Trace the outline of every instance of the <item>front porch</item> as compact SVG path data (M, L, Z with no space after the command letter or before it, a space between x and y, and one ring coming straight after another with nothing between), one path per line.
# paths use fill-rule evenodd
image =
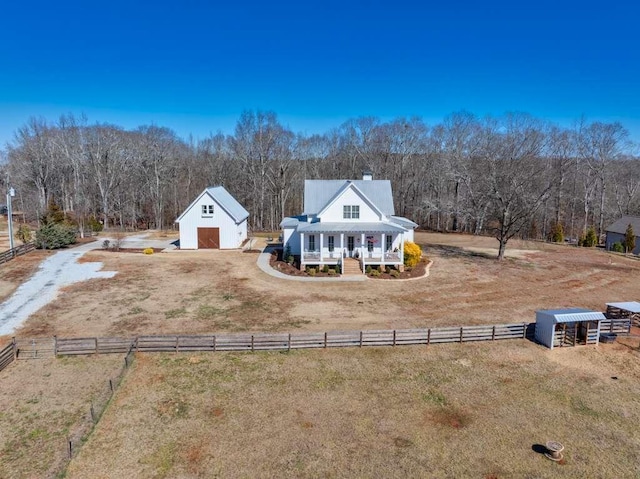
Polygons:
M404 232L392 233L366 232L350 233L335 233L329 231L317 233L300 232L300 243L303 247L301 255L300 268L304 269L307 265L322 266L342 265L347 257L359 260L361 272L364 272L367 265L384 267L389 266L401 266L404 262Z

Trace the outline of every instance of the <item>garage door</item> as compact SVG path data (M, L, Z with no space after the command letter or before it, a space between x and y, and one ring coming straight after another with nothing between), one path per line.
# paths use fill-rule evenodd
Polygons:
M198 228L198 249L220 249L219 228Z

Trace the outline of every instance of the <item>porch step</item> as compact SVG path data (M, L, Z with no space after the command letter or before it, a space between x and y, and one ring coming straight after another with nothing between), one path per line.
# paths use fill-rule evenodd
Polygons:
M362 273L359 260L352 258L344 258L343 262L342 273L344 275L361 275Z

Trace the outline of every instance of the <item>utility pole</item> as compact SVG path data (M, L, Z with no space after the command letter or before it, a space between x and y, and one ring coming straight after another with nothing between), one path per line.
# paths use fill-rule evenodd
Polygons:
M14 188L10 187L7 194L7 204L8 226L10 250L14 250L14 238L13 234L12 215L12 199L15 195L15 191Z

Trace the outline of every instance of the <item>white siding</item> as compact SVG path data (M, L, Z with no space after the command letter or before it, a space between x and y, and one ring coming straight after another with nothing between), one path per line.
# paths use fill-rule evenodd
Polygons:
M299 233L297 233L295 228L284 228L283 233L283 246L285 249L288 244L292 255L300 255L300 238Z
M239 224L235 223L234 219L230 217L222 207L205 192L198 199L186 213L179 223L180 235L180 249L197 249L198 245L197 227L202 227L219 228L220 244L220 249L228 249L239 248L244 240L247 238L247 221L246 219ZM214 211L213 215L203 215L201 206L214 204Z
M381 221L383 218L362 199L362 197L351 188L345 190L341 196L322 214L321 219L322 222L374 222ZM343 205L356 205L360 207L359 219L343 219Z

